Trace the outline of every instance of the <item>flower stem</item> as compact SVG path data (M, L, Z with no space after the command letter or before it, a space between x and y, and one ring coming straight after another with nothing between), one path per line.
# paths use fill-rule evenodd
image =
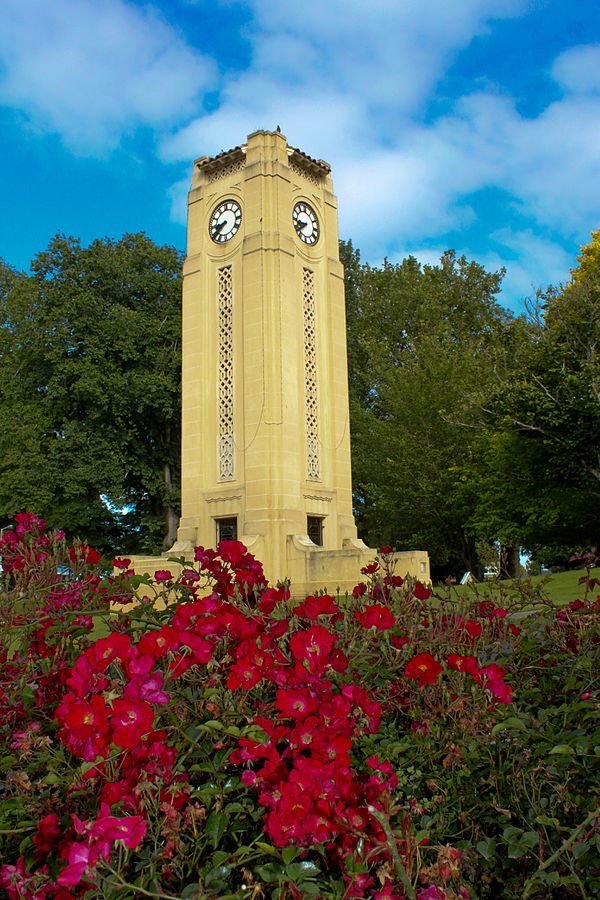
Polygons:
M406 891L408 900L416 900L416 894L400 857L395 839L388 820L382 813L373 807L369 807L369 812L378 822L382 827L386 835L397 873Z
M571 849L579 834L592 822L596 819L600 818L600 806L589 814L571 833L554 853L544 861L527 881L524 886L524 890L522 896L522 900L526 900L531 894L534 889L536 880L538 875L549 868L562 854Z

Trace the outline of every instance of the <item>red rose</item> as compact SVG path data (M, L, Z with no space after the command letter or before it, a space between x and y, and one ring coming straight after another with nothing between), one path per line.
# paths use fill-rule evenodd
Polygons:
M420 687L424 686L428 684L434 684L442 670L441 666L430 653L425 652L417 655L410 660L405 668L405 675L407 679L412 680L417 679Z
M363 612L357 611L355 615L358 621L366 628L374 627L379 631L383 631L393 627L395 624L395 617L388 607L381 605L372 605L365 608Z

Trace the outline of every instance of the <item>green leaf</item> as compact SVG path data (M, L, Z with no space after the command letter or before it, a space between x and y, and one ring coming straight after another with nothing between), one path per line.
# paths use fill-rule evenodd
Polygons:
M256 870L261 880L267 883L272 883L283 879L284 875L284 871L281 865L274 863L268 863L261 866L257 866Z
M237 812L245 812L246 810L242 803L237 802L232 802L227 804L224 808L225 812L229 813L229 814Z
M495 846L495 842L493 838L481 841L476 844L476 848L479 853L485 859L489 861L492 857L494 853Z
M19 845L19 852L23 854L27 850L32 846L32 837L33 836L29 835L22 840Z
M243 855L250 856L254 853L254 848L249 846L243 845L239 845L235 850L233 854L236 858ZM242 863L238 861L237 865L241 865Z
M554 827L559 828L560 826L559 820L555 818L542 815L538 815L535 819L536 823L543 825L553 826Z
M582 843L577 843L572 846L572 852L575 859L578 859L586 853L590 848L589 844L585 842L580 842Z
M267 854L277 858L279 858L279 854L275 848L265 842L257 841L254 845Z
M520 840L522 844L531 849L537 845L539 841L539 836L537 832L529 831L523 834Z
M559 885L560 877L558 873L553 871L551 872L546 872L542 871L535 874L535 879L541 881L546 884L551 885Z
M204 877L204 883L207 888L213 889L220 889L223 885L225 880L229 875L231 870L228 866L222 865L210 870Z
M231 736L235 737L239 737L240 733L241 733L240 728L234 725L231 725L224 728L225 733Z
M0 769L6 769L10 768L19 762L17 757L13 755L9 755L1 758L0 761Z
M299 882L306 878L314 877L320 873L320 868L314 863L307 861L302 861L304 862L292 863L286 867L286 874L293 880Z
M550 755L575 755L575 749L569 745L565 744L561 744L553 747L549 752Z
M517 730L523 732L527 732L527 727L523 721L515 716L511 716L496 724L492 729L491 736L495 736L502 732L510 730Z
M207 720L206 722L202 723L202 727L208 729L218 731L222 731L225 727L223 723L217 720Z
M287 865L292 862L297 856L299 852L298 848L294 846L290 846L283 848L281 855L284 862Z
M205 831L211 842L213 849L217 848L225 830L228 821L228 817L223 811L213 811L209 816L206 823Z
M301 883L301 888L304 895L318 897L322 897L322 890L321 886L316 882L306 881Z

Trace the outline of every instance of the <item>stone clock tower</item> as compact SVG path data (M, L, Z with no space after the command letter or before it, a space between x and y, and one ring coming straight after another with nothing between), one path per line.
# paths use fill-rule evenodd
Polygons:
M343 269L339 259L337 208L328 164L290 146L280 132L256 131L239 148L195 161L188 211L188 243L183 282L182 471L182 511L177 540L169 555L192 555L194 546L215 546L220 539L240 539L264 565L268 579L291 578L293 594L351 588L360 578L360 568L375 556L357 536L352 509L352 498ZM426 553L400 554L398 575L408 571L426 581L430 575ZM155 560L137 559L136 571L153 571Z

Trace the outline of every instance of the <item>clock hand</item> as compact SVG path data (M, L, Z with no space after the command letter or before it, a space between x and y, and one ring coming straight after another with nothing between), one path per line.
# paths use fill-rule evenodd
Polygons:
M218 233L225 225L227 220L225 219L219 223L216 224L213 229L215 233Z
M308 225L309 224L308 221L301 221L299 218L298 221L298 226L302 229Z

